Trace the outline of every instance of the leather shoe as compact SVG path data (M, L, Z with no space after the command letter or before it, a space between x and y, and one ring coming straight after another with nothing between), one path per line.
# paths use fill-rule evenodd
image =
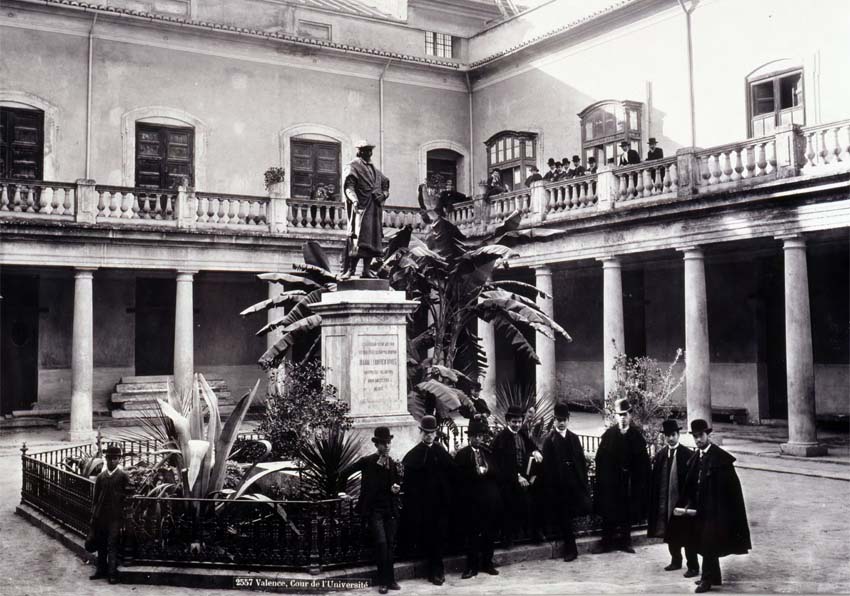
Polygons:
M92 575L88 578L91 580L105 579L108 576L99 572L97 572Z
M605 553L610 552L611 548L609 546L602 543L598 543L593 545L591 549L591 554L601 554Z
M446 578L442 577L434 577L431 579L431 583L437 586L442 586Z
M576 552L569 552L571 553L566 553L563 558L564 562L569 562L574 561L577 557L578 556Z
M382 586L379 587L379 593L382 594L387 594L388 590L387 586L382 585Z
M111 584L115 584L119 583L119 581L117 577L109 577L108 579L108 583Z
M700 574L699 570L692 569L688 569L684 574L683 576L686 578L690 578L695 577L700 575Z
M695 590L695 593L703 593L707 592L711 589L712 585L711 583L707 582L700 582Z
M635 554L635 551L631 546L627 545L619 548L619 550L626 553Z
M395 581L393 582L387 586L389 590L399 590L401 589L400 585L396 582Z
M484 572L490 575L499 575L500 572L499 572L495 567L491 566L483 569Z
M466 569L462 574L461 579L468 579L472 577L477 575L477 572L474 571L469 569Z
M682 563L672 563L672 562L663 569L666 571L680 570L682 567Z

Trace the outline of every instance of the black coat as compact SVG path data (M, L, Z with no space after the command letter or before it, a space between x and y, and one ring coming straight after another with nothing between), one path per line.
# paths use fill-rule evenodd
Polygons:
M463 519L476 518L486 524L496 525L500 523L502 512L502 502L499 483L500 479L498 469L495 458L488 448L483 446L479 450L481 456L486 463L487 472L481 475L478 471L472 447L468 445L457 452L455 459L455 463L460 513Z
M401 476L398 462L391 459L389 468L378 464L379 454L375 453L361 458L354 465L354 471L361 471L361 486L357 509L362 516L369 516L377 509L388 510L397 516L399 511L399 497L391 492L392 484L401 484Z
M525 180L525 185L526 187L530 187L532 183L544 180L544 177L542 176L538 173L535 173L531 175Z
M446 517L450 511L452 498L451 484L454 477L454 460L440 444L434 443L430 448L420 442L403 457L404 471L403 490L404 494L403 505L405 519L412 529L423 529L423 525L438 517Z
M617 426L613 426L603 433L596 455L596 482L595 509L608 523L621 524L631 524L645 519L648 488L647 484L650 476L650 462L645 441L640 431L634 427L630 427L624 435Z
M107 527L111 524L124 519L124 504L131 490L129 475L121 468L115 469L111 475L105 467L98 475L95 481L91 519L91 525L93 529L101 529Z
M752 548L745 506L741 486L733 464L734 456L712 444L701 463L698 451L690 458L685 483L685 492L680 498L679 506L697 510L697 517L673 517L667 535L682 544L693 546L699 554L721 557L732 554L745 554Z
M664 156L663 149L659 147L654 148L656 149L650 149L647 153L646 161L662 159Z
M660 523L659 512L661 497L661 491L667 489L668 477L669 447L665 446L656 453L652 463L652 471L650 483L650 493L648 513L648 523L647 536L652 537L666 538L666 532L668 528L669 518ZM676 450L677 479L680 496L684 494L689 461L694 452L680 443Z
M568 430L563 438L556 430L552 430L545 439L543 447L543 472L547 507L552 514L566 513L568 517L576 517L591 513L591 505L587 472L587 465L583 449L577 436Z
M535 444L524 430L519 431L519 435L525 447L525 451L521 466L517 464L516 447L513 433L507 428L503 428L496 436L491 446L491 450L495 458L503 486L519 486L518 473L526 477L528 468L528 461L531 455L537 448Z
M619 158L619 165L621 166L637 164L641 163L639 155L637 151L633 149L629 149L627 154L621 154Z

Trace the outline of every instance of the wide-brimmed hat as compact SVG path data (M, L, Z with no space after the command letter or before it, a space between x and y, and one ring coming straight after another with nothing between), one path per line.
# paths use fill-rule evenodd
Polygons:
M426 432L432 432L436 431L438 427L436 418L431 415L425 415L420 421L420 430Z
M680 427L677 420L673 419L667 419L662 422L662 433L666 435L681 431Z
M376 444L379 443L386 444L390 442L394 437L390 432L390 428L381 426L374 429L374 435L371 441Z
M698 419L691 421L690 426L692 435L699 434L703 432L707 433L711 433L712 429L706 421L702 419Z
M631 411L631 405L628 399L624 398L616 399L614 406L614 410L616 414L621 414L626 413Z
M518 418L524 418L524 412L520 406L513 405L509 406L505 414L505 420L507 421L511 419Z
M657 144L657 141L655 137L649 137L648 142L648 144Z
M489 426L486 418L480 415L475 415L470 421L468 428L468 434L471 436L476 435L480 435L489 433Z
M368 148L373 148L376 146L368 141L369 140L363 139L359 139L354 145L355 149Z
M570 418L570 413L568 405L565 403L556 403L554 406L554 417L557 419L566 419Z
M113 444L109 444L104 451L104 456L108 457L111 456L117 456L119 457L123 455L122 450L120 446Z

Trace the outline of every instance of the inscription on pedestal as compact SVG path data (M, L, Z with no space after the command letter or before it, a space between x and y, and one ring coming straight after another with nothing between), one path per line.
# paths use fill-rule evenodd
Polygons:
M356 339L353 352L351 365L360 374L359 395L356 400L356 415L377 415L396 410L399 397L399 352L397 334L373 334L371 335L359 335Z

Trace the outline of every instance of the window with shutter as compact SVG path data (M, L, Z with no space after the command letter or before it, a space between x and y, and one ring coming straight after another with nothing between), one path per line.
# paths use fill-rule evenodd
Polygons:
M43 170L44 114L41 110L35 110L0 107L0 178L29 179L37 180L41 179Z
M293 197L335 200L340 200L340 145L337 143L299 139L292 139L291 144L291 192Z
M805 124L804 98L803 87L803 74L801 70L795 70L753 80L748 82L750 125L749 133L751 137L757 137L773 134L775 127L784 124Z
M189 186L194 185L194 165L193 161L194 131L191 127L174 127L154 124L136 123L136 187L155 189L173 189L185 182Z

